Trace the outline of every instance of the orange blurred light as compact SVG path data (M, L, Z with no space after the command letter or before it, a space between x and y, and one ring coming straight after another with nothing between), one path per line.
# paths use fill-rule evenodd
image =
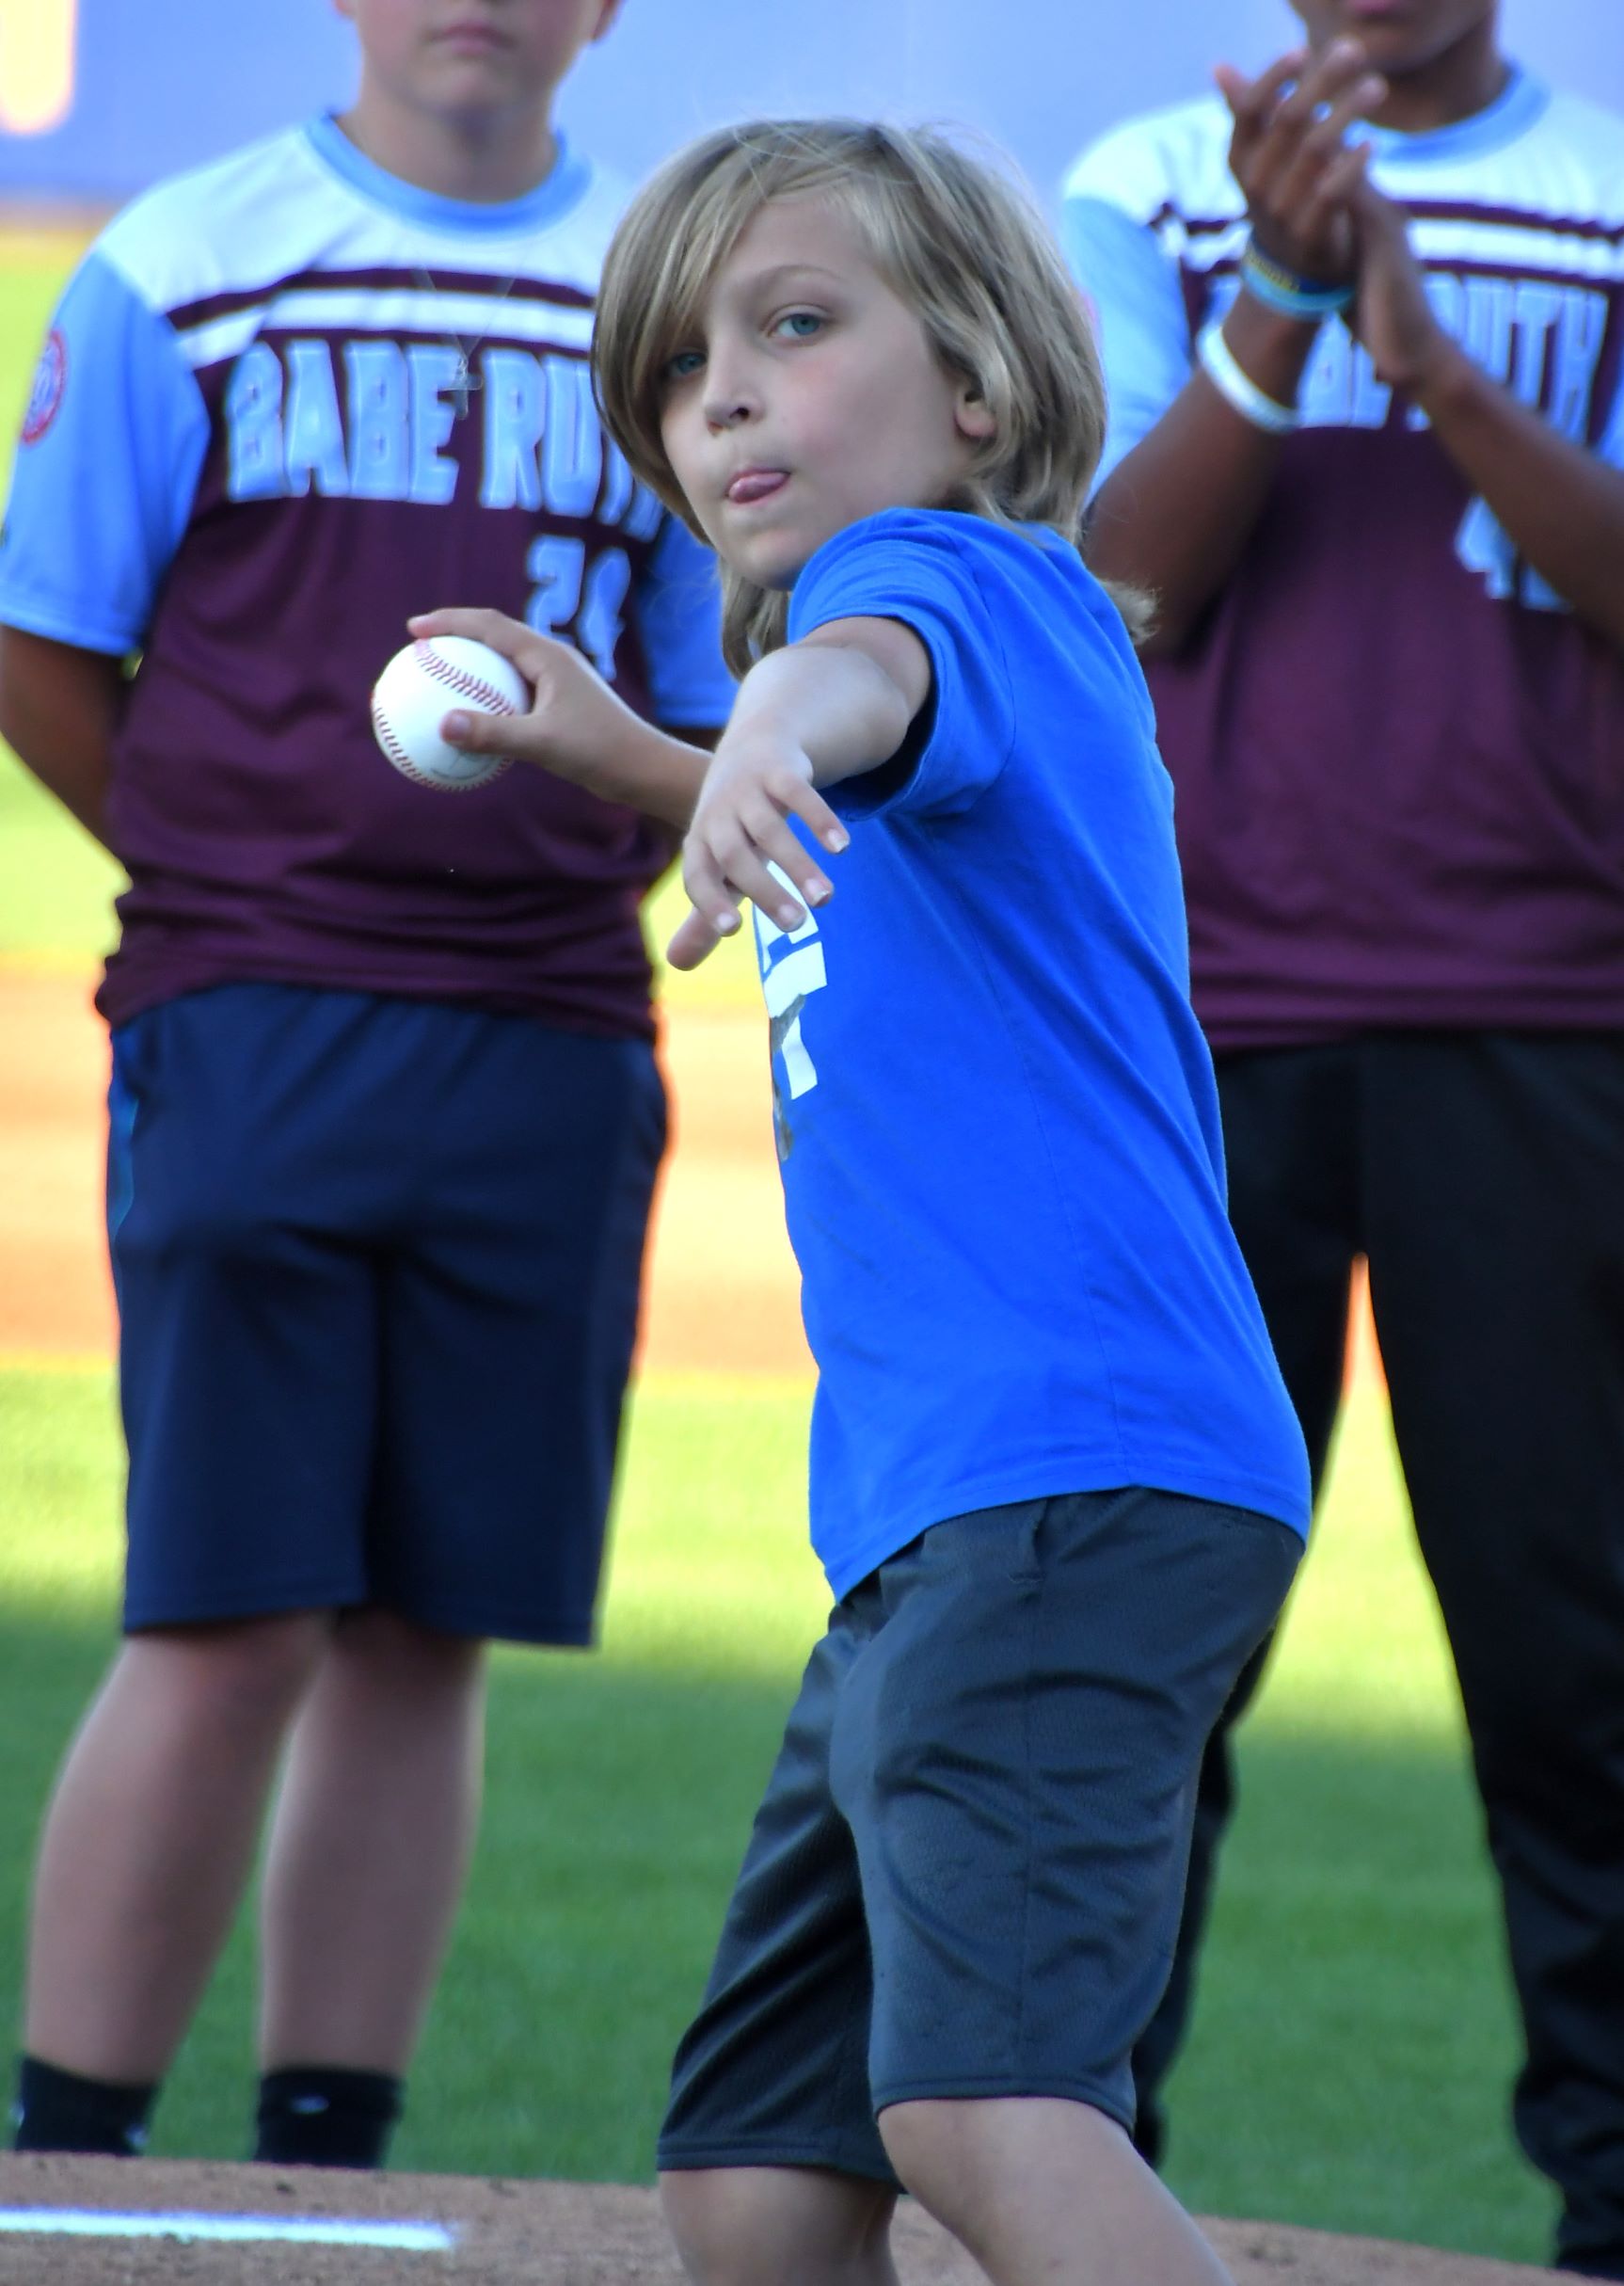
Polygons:
M72 107L75 73L76 0L0 0L0 126L17 135L41 135L61 124Z

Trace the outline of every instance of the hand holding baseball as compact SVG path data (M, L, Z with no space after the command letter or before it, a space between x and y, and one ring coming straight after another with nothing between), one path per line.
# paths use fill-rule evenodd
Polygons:
M373 728L379 747L397 770L415 783L441 791L472 791L501 775L511 759L505 740L484 754L448 740L443 731L449 710L484 720L508 721L525 711L530 694L510 663L487 646L462 636L450 634L417 639L395 653L378 677L370 699Z
M493 610L458 608L433 612L414 617L407 625L417 642L439 645L450 639L486 647L521 680L526 707L507 714L459 705L451 694L438 728L449 745L468 757L529 761L596 792L610 791L597 782L613 751L625 743L627 726L642 727L581 652Z

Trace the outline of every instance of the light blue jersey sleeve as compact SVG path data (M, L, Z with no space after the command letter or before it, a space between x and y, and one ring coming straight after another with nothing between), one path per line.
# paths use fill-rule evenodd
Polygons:
M916 633L931 657L932 694L900 754L878 768L832 785L827 795L836 811L852 816L878 811L948 814L967 808L1001 774L1014 742L1017 708L1004 645L976 556L979 520L948 512L888 509L842 530L818 550L797 581L791 598L788 632L792 642L829 623L854 616L898 619Z
M648 670L655 720L667 727L710 728L727 722L737 687L723 663L721 649L721 591L716 559L675 516L668 516L633 608Z
M1101 483L1159 420L1190 379L1194 352L1177 266L1162 250L1152 231L1122 209L1093 196L1069 194L1060 205L1060 238L1067 259L1094 313L1108 397L1107 440L1095 484Z
M121 655L139 647L149 628L159 588L186 528L209 437L206 408L173 329L99 251L92 249L65 290L47 338L17 450L0 557L0 622L94 651Z

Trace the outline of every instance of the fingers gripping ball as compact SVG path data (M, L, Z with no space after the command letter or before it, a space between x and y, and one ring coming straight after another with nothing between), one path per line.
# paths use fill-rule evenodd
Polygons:
M529 709L530 694L512 663L487 646L465 637L439 635L408 644L389 662L376 680L372 696L372 723L379 747L399 771L416 783L447 791L470 791L490 782L509 766L508 758L466 752L448 743L439 733L442 722L452 710L500 715L523 713Z

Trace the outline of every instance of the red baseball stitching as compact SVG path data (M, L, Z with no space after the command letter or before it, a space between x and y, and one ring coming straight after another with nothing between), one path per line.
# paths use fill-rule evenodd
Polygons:
M433 776L419 769L413 762L399 740L392 726L374 700L372 709L372 718L375 735L393 765L411 781L435 791L457 793L479 790L490 784L510 766L512 758L498 758L491 768L476 777L454 779ZM509 706L504 711L511 713L517 711Z
M481 703L488 711L504 715L516 714L519 711L510 699L494 685L454 664L434 649L432 639L417 639L413 646L414 658L427 675L450 688Z

